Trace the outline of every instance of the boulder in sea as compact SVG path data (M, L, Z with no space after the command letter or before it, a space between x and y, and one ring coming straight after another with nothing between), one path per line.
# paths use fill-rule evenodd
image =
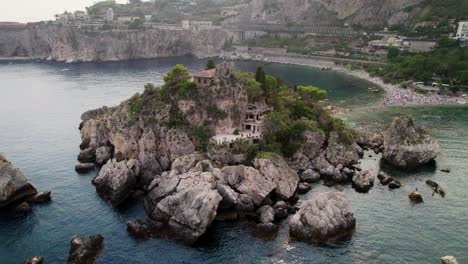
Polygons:
M309 183L301 182L300 184L299 182L298 188L297 190L298 194L304 194L310 191L311 189L311 185Z
M75 171L79 173L86 173L94 170L95 169L95 165L92 163L80 163L75 166Z
M319 181L320 181L320 174L311 169L308 169L300 174L300 180L304 182L311 183L315 183Z
M400 181L396 180L392 180L388 185L389 189L393 190L394 189L398 189L402 187L402 185Z
M275 213L275 218L276 220L280 220L286 218L288 215L289 214L288 209L288 205L283 201L279 201L273 206Z
M275 213L274 209L270 206L268 205L264 205L257 210L258 219L260 223L270 223L274 221L275 217Z
M45 192L40 192L34 196L29 199L28 200L29 203L38 204L47 203L51 201L51 192L49 191Z
M95 264L99 255L104 247L104 238L100 235L88 237L83 237L75 236L71 241L71 246L68 260L67 264Z
M374 184L375 176L373 172L371 171L362 171L354 175L352 180L353 184L353 187L359 192L367 192L372 188Z
M422 203L423 203L423 199L421 194L419 192L415 191L410 194L409 193L409 198L411 202L415 204Z
M207 230L216 217L217 213L218 207L222 199L216 188L216 179L212 172L190 172L182 174L178 174L174 171L160 182L147 196L145 200L145 208L149 217L153 220L161 222L165 224L165 230L170 238L189 244L196 242Z
M262 173L265 178L276 186L274 190L277 196L282 199L288 199L292 197L296 191L299 181L299 177L295 171L290 168L284 159L280 156L276 154L272 153L265 153L258 158L254 159L253 163L255 168Z
M290 230L290 234L294 237L302 241L319 244L326 243L334 243L338 241L350 238L355 229L356 221L350 205L345 194L341 192L331 192L327 193L321 193L301 204L299 211L293 217L289 223Z
M4 157L0 154L0 208L7 206L13 203L20 203L36 195L37 191L28 180L24 174Z
M393 178L382 174L378 174L378 176L377 176L379 180L382 185L386 186L391 182L395 180Z
M78 156L78 161L82 163L94 163L96 160L96 150L93 148L88 148L86 149L81 151Z
M27 214L31 212L32 210L32 209L28 202L23 202L19 204L14 208L14 212L20 214Z
M348 167L358 163L360 157L359 152L363 150L355 143L347 144L341 142L340 137L337 132L331 132L326 151L326 157L329 162L335 167L341 164L345 167Z
M114 206L117 206L128 198L133 192L135 188L137 180L137 176L139 173L139 165L137 160L133 160L117 162L114 158L103 166L98 176L95 177L92 182L96 187L97 192Z
M440 145L430 136L428 132L421 127L415 124L414 119L407 117L401 117L393 120L392 124L386 131L384 135L384 148L383 159L388 163L396 167L403 169L413 169L428 163L436 158L440 152Z
M22 264L43 264L44 262L44 257L40 256L36 256L29 260L27 260Z
M458 264L458 262L456 258L452 256L446 256L441 258L441 264Z

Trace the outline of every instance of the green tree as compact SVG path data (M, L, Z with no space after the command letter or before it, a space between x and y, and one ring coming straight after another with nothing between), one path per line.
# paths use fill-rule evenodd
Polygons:
M255 78L257 82L261 83L263 87L266 79L266 75L264 70L262 66L258 66L256 70Z
M399 56L400 54L400 50L398 48L394 47L390 47L388 51L387 58L389 59L393 59Z
M174 88L191 80L191 76L188 69L184 66L180 64L178 64L166 74L163 79L165 83L165 86Z
M327 97L327 93L326 91L314 86L299 86L298 85L297 90L302 99L307 103L311 103L326 99Z
M143 20L138 18L139 19L134 19L129 25L129 29L141 29L143 26L144 21Z
M251 102L264 95L264 94L261 83L257 82L253 75L252 74L244 73L239 73L238 76L245 88L246 89L248 98Z
M213 60L211 59L209 59L206 64L205 69L206 70L215 69L216 67L216 66Z

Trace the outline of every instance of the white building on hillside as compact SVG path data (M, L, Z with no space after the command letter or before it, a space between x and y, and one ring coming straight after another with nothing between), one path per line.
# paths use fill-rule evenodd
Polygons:
M113 22L114 20L114 12L112 8L109 8L106 12L105 21L108 22Z
M455 36L456 39L467 39L468 37L468 21L461 21L459 22L458 23L458 27L457 32Z

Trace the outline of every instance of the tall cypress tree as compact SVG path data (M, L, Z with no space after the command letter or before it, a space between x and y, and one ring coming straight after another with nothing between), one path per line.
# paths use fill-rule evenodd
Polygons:
M206 70L215 69L216 67L216 66L213 60L209 59L206 64L205 69Z
M263 87L265 83L266 76L265 72L262 66L258 66L256 72L255 77L256 81L262 84Z

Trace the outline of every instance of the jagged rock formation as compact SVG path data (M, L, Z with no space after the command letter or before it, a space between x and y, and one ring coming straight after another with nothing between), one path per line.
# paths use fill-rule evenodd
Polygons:
M401 117L395 119L387 130L384 135L384 148L383 159L391 165L404 169L411 169L428 163L436 158L440 152L440 146L423 128L415 124L414 119L407 117Z
M349 238L355 230L355 218L345 194L340 192L332 192L330 193L320 193L312 199L305 202L301 205L299 210L293 217L289 223L290 231L291 235L300 240L313 243L333 243L340 240Z
M188 55L203 57L211 56L220 52L225 44L231 41L230 33L221 29L211 30L203 30L199 32L179 30L154 29L150 30L100 31L88 32L69 26L41 24L29 24L23 29L0 29L0 57L11 57L15 56L36 58L67 62L90 61L111 61L155 58Z
M34 187L28 180L23 173L5 158L0 154L0 208L7 206L13 203L20 203L36 195L37 191Z
M387 25L392 25L405 23L409 22L413 18L420 14L422 7L418 4L424 2L421 0L412 0L408 1L404 0L353 0L349 1L333 0L252 0L249 4L241 7L237 16L232 17L225 21L226 24L239 23L274 24L327 25L343 26L344 22L353 25L360 25L369 28L382 28Z
M373 187L375 179L375 174L371 171L362 171L356 174L355 174L352 180L353 184L353 187L359 192L367 192Z

